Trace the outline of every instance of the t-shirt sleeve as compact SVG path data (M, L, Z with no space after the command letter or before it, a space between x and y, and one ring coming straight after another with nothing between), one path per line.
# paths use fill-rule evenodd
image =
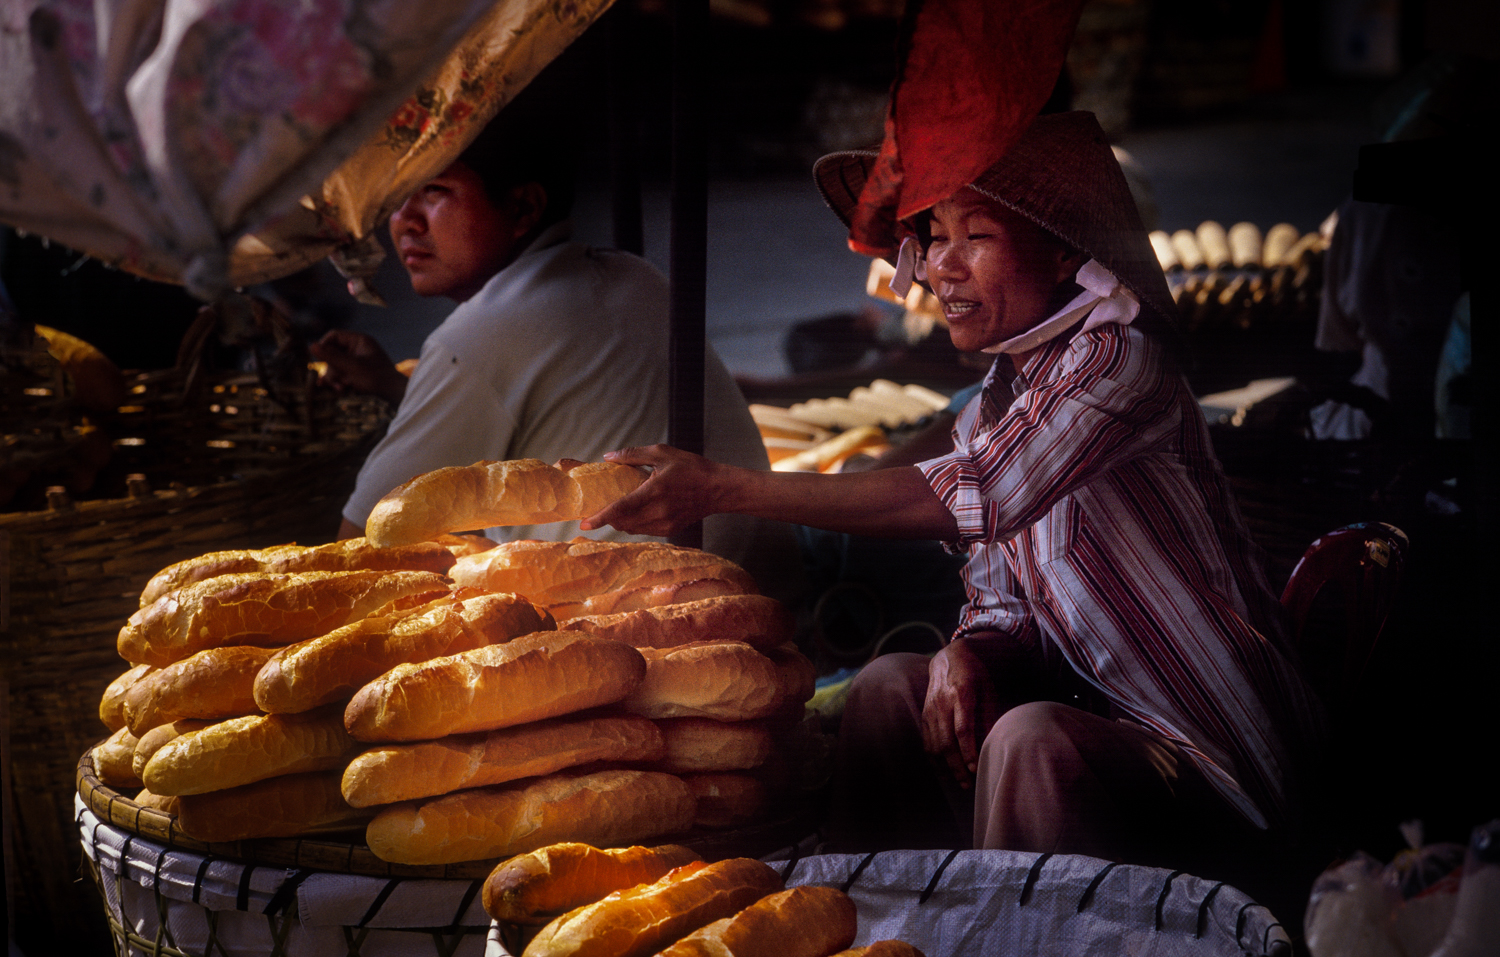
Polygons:
M1135 333L1079 334L1059 360L1063 366L1057 376L1024 392L990 430L966 441L960 436L952 453L917 465L959 524L960 547L977 541L1005 541L1044 516L1060 499L1122 462L1162 444L1180 423L1179 395L1142 334Z
M378 500L397 486L424 472L457 464L467 464L495 457L495 450L508 448L515 428L514 418L501 402L487 377L472 374L459 351L429 336L405 396L385 436L371 452L359 474L355 490L344 507L343 517L362 527Z

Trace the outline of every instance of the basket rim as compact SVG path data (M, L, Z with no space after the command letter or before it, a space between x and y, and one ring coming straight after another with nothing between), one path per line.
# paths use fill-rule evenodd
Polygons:
M89 810L107 824L174 849L256 865L270 865L366 876L476 880L486 878L503 859L491 859L442 865L402 865L380 859L366 845L323 838L271 838L222 843L207 843L190 838L176 823L176 817L154 808L145 807L100 782L95 772L92 747L79 760L76 777L78 793ZM331 867L325 862L342 857L345 866Z

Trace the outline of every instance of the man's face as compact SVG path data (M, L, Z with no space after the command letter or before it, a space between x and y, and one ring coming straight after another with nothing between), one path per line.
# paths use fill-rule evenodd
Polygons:
M478 175L463 162L455 162L413 194L391 217L389 227L395 247L417 293L424 296L446 296L462 302L478 292L489 279L511 259L518 241L525 232L513 209L492 204Z
M931 241L926 253L928 282L941 303L953 343L960 351L977 352L1019 335L1046 318L1057 286L1074 274L1079 264L1068 256L1068 249L1050 234L1012 210L966 187L932 208Z

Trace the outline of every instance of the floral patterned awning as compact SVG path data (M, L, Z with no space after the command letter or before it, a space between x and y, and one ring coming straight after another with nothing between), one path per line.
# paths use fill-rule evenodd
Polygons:
M285 276L329 255L356 278L377 254L372 232L413 189L448 164L490 118L610 5L608 0L140 0L0 0L0 222L50 238L141 276L180 283L207 300L230 288Z

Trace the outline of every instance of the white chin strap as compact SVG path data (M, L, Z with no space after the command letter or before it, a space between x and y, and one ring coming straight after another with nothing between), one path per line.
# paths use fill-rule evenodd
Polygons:
M1138 298L1107 269L1091 258L1078 271L1073 280L1084 290L1058 312L1019 336L983 349L985 353L1017 354L1027 352L1058 336L1087 316L1083 331L1108 323L1129 324L1138 316L1140 306Z

